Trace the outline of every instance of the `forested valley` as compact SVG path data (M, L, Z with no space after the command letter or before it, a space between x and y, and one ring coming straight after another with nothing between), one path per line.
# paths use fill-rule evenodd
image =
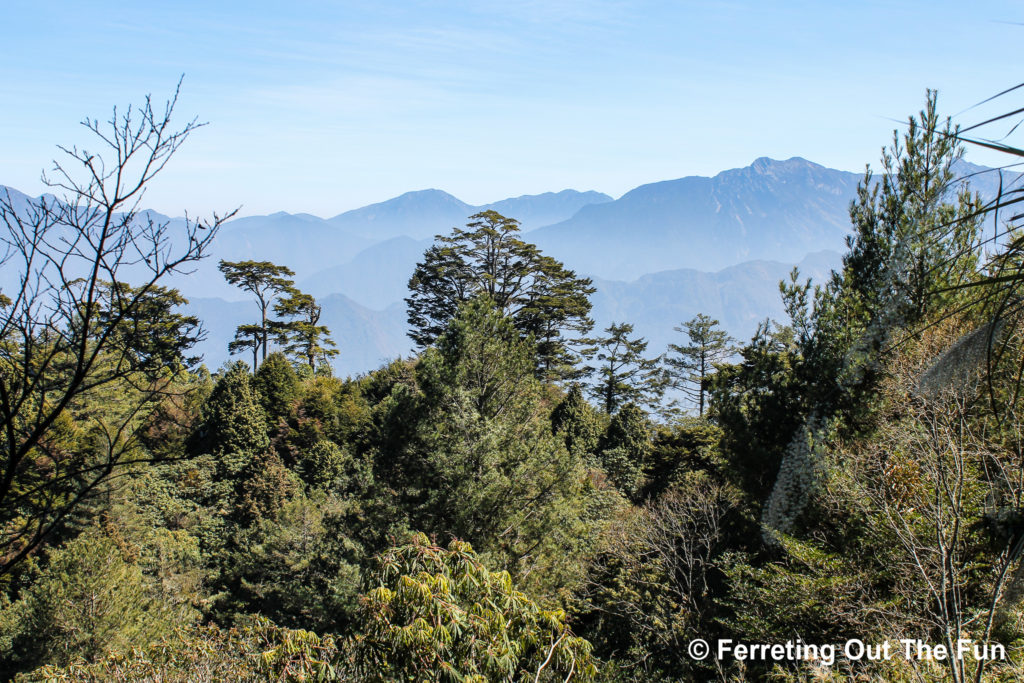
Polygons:
M0 196L4 268L19 279L0 299L0 676L19 681L332 681L1019 680L1024 677L1024 436L1018 414L1024 365L1023 238L1016 227L1014 186L986 204L950 168L976 140L941 117L933 94L897 133L874 174L867 172L851 207L848 251L828 281L812 283L796 272L778 288L789 319L764 321L752 339L736 341L709 316L674 322L678 343L651 349L626 320L598 330L589 318L592 282L523 239L515 219L488 209L434 242L410 276L406 311L417 352L359 377L334 377L329 360L337 353L314 298L296 288L287 263L221 261L225 280L253 298L260 315L238 329L230 350L239 359L213 372L190 354L203 322L182 313L173 278L201 259L229 214L171 229L139 211L142 193L196 126L170 126L174 103L116 114L111 126L87 121L106 157L72 148L48 178L55 194L22 206ZM716 642L842 644L854 639L870 644L913 639L955 653L963 640L995 657L838 657L754 658L714 656ZM711 657L692 649L697 638L712 644ZM1010 162L1023 153L1000 143Z

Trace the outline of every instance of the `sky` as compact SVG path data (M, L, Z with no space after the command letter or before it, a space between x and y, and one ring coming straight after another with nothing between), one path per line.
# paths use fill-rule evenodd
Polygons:
M36 196L45 190L39 175L60 153L56 145L96 147L81 119L109 119L113 107L167 99L184 75L175 121L182 125L195 117L209 124L194 133L147 191L144 205L170 215L204 215L239 208L241 215L303 212L326 217L414 190L438 187L471 204L568 188L603 191L615 197L641 184L749 165L756 157L803 157L832 168L856 171L873 164L902 120L922 108L927 88L939 89L939 111L969 125L988 113L971 105L1023 80L1015 65L1024 28L1024 5L1007 1L925 2L860 0L856 2L559 0L432 2L210 2L61 2L4 0L0 58L0 183ZM971 151L969 160L990 165L1000 160Z

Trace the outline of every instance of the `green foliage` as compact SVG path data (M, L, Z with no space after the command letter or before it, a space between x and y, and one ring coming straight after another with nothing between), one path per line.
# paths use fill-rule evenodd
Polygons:
M365 463L353 456L349 446L339 447L334 442L325 439L317 442L300 456L299 471L303 479L310 487L339 494L353 494L365 491L372 483L372 473Z
M168 633L176 626L191 620L190 610L164 600L151 580L145 576L139 564L109 536L92 532L79 537L60 550L54 551L44 568L38 572L29 588L13 603L0 610L0 660L21 670L47 663L63 665L77 659L96 659L111 649L139 646Z
M281 317L290 319L273 325L278 342L283 345L285 353L296 357L312 371L316 371L319 361L321 367L329 368L328 361L339 353L327 327L318 324L323 311L313 297L300 291L293 286L285 290L288 296L277 301L274 305L274 313Z
M789 328L772 328L766 323L761 325L750 343L740 350L740 363L730 366L723 366L715 376L711 387L711 417L723 430L723 454L729 463L729 476L755 501L763 501L771 489L788 443L801 422L805 409L794 367L800 360Z
M651 426L646 414L634 403L628 403L612 417L607 430L601 439L598 454L599 462L617 488L626 496L635 500L640 492L645 464L651 454Z
M574 384L564 398L552 412L552 428L554 432L563 436L567 448L572 455L584 461L589 461L597 451L598 443L604 429L605 419L584 399L582 390L578 384Z
M170 683L191 683L195 681L237 681L243 683L270 681L293 683L309 681L335 681L348 679L346 662L335 638L329 635L322 636L306 631L281 628L264 618L255 618L227 631L212 625L180 629L150 646L129 651L115 650L94 664L80 661L64 667L46 666L17 679L21 683L108 682L160 681Z
M124 351L131 358L127 361L140 372L157 374L169 367L187 367L195 365L199 359L184 354L200 340L200 323L197 317L185 315L177 312L187 301L178 290L157 285L146 287L134 287L122 282L115 283L101 282L98 290L99 304L94 314L98 325L109 328L108 339L110 344ZM134 305L125 308L125 301L133 301Z
M515 586L507 572L490 572L467 542L452 541L447 549L434 546L425 535L417 534L404 546L391 550L380 559L380 568L364 601L365 629L358 642L357 656L369 674L367 680L470 681L593 681L598 671L588 642L572 633L563 610L544 610Z
M605 331L606 337L586 341L594 346L585 352L588 357L597 357L598 365L584 367L584 373L596 378L589 390L592 397L602 405L607 415L611 415L623 405L630 402L645 405L657 405L663 395L665 387L665 377L659 367L659 358L652 359L643 357L649 343L642 338L630 338L633 328L631 324L612 324Z
M288 498L299 490L301 485L296 475L286 468L280 457L275 453L268 451L257 455L248 461L236 480L237 503L232 517L240 524L245 526L273 516L280 507Z
M721 444L724 434L721 428L702 418L685 418L679 422L657 428L653 438L645 472L646 484L642 493L644 499L658 498L668 489L679 486L689 473L697 471L706 472L721 480L727 478Z
M256 454L266 453L270 445L265 414L259 403L260 398L252 388L248 367L243 363L237 362L231 365L215 385L204 407L204 419L194 437L192 449L193 453L209 453L215 458L219 477L224 480L234 480Z
M266 360L268 352L270 330L273 326L268 314L275 300L283 293L291 289L295 281L288 279L295 275L289 268L266 261L250 261L230 262L221 260L218 266L228 283L236 286L254 296L260 310L260 319L258 323L241 325L237 328L235 340L229 346L229 351L233 354L241 351L246 348L252 348L253 356L253 370L257 369L257 353L262 350L262 359Z
M670 344L665 361L672 386L682 390L687 397L698 405L698 416L704 416L705 398L715 365L724 361L735 352L733 345L734 341L725 331L717 328L718 321L699 313L695 318L683 323L681 327L675 327L674 331L686 333L689 343L685 345Z
M695 661L685 654L688 641L699 637L711 641L722 632L716 621L724 614L716 599L722 592L723 572L729 564L728 517L736 514L738 505L734 492L701 473L690 473L656 502L626 511L607 527L588 572L587 580L578 591L573 604L581 630L594 644L596 655L614 665L620 680L703 680L715 677L714 664Z
M293 404L297 401L299 392L299 379L292 366L282 353L276 352L268 355L251 380L251 385L258 396L262 407L271 427L276 427L279 422L290 417L293 410Z
M205 531L200 534L205 546L212 551L227 544L233 524L251 522L266 515L297 485L292 474L285 469L281 458L271 451L266 416L259 404L259 395L253 390L248 368L244 363L238 362L229 367L214 387L203 408L203 420L190 439L190 453L199 456L179 470L184 490L207 514L203 515Z
M556 378L574 374L573 359L565 333L585 334L591 328L589 295L595 291L589 278L579 278L558 261L542 255L537 247L518 238L519 222L489 210L471 216L466 231L455 228L451 236L438 236L434 245L428 249L409 282L410 295L406 300L411 339L422 348L430 345L443 333L462 305L475 297L486 296L503 315L508 316L522 337L532 336L536 343L534 350L536 371L543 378Z
M219 608L232 613L259 613L284 626L311 628L320 631L343 631L353 618L359 586L359 565L364 559L363 549L348 534L349 517L353 512L352 505L333 496L317 492L309 496L299 494L282 502L272 514L264 514L254 525L240 533L224 572L223 581L230 589L230 595Z
M375 478L398 493L394 503L406 514L409 527L466 539L503 566L523 573L531 572L550 589L566 579L562 574L578 572L565 552L582 538L590 490L583 463L567 451L562 439L552 434L549 418L541 402L540 385L534 376L531 348L487 299L477 299L466 304L433 349L423 356L417 369L418 396L398 385L388 402L390 415L384 415L384 442L395 446Z
M183 354L198 339L196 319L173 310L185 300L160 283L185 272L204 256L225 217L206 221L186 220L178 224L138 213L141 196L198 124L195 120L178 129L171 122L178 91L161 111L147 96L144 106L123 108L104 124L88 118L83 124L94 135L86 146L61 145L62 159L53 162L54 180L42 177L51 190L36 199L14 200L6 190L0 198L0 238L5 281L14 284L0 302L0 577L8 574L37 550L118 474L124 474L136 460L138 432L152 408L173 386L191 360ZM84 431L90 443L68 450L51 450L59 422L70 420L84 407L100 419ZM96 408L108 401L114 405L104 413Z
M952 165L964 154L948 119L942 122L937 113L935 92L929 90L925 109L910 119L902 136L895 132L890 148L882 152L882 173L876 183L868 169L849 210L854 232L847 240L849 251L843 258L843 267L823 286L811 289L810 282L800 285L795 270L789 283L779 284L804 362L798 368L804 393L822 415L838 412L855 428L869 422L870 396L881 379L879 357L884 348L900 341L903 331L923 323L930 317L944 317L960 311L965 299L963 292L954 287L977 278L977 248L981 226L980 200L964 185L955 188Z

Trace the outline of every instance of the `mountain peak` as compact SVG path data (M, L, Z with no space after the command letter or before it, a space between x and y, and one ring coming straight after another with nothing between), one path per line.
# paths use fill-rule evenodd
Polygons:
M768 172L776 169L789 170L793 170L803 168L825 168L821 166L801 157L795 156L785 160L776 160L769 157L759 157L753 161L749 168L756 172Z
M434 188L429 188L421 190L408 191L389 201L404 200L439 200L456 202L460 204L465 204L456 197L442 190Z

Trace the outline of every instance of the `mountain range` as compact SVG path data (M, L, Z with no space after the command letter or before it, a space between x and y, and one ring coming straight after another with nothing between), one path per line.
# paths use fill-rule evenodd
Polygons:
M434 236L464 225L470 215L489 208L520 221L525 238L579 273L595 279L594 316L599 330L613 322L632 322L656 355L674 338L672 327L700 312L716 317L733 336L747 338L761 319L782 314L776 283L795 265L819 281L838 263L849 228L848 209L863 175L828 168L797 157L782 161L760 158L747 167L724 171L713 177L687 177L642 185L615 199L599 192L570 190L510 198L483 205L472 205L438 189L416 191L324 219L308 214L279 213L235 219L224 224L207 259L190 274L172 281L190 300L189 308L207 324L208 336L200 349L211 368L227 360L226 347L237 325L255 318L255 305L240 291L228 285L217 269L218 260L268 260L292 268L298 286L318 298L341 353L335 365L341 374L364 372L411 349L405 333L404 299L408 278ZM986 169L960 161L956 171L984 196L994 196L1000 180ZM30 198L11 188L13 203L23 207ZM146 212L154 220L172 220L153 212Z

